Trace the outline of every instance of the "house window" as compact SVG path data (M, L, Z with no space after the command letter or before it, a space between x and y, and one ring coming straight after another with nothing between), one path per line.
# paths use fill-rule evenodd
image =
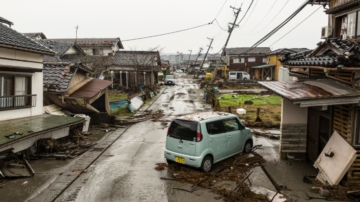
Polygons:
M244 63L244 58L234 58L233 61L233 63Z
M360 23L359 22L358 18L355 12L336 18L336 37L344 40L347 39L355 39L356 33L356 31L360 29L359 24L358 26L356 25Z
M0 110L5 110L17 108L29 107L34 106L35 102L35 96L31 95L31 77L27 76L12 76L0 75Z
M267 58L263 58L263 62L262 60L263 63L267 63ZM270 59L270 58L269 57L269 59Z
M249 57L248 60L248 62L256 62L256 58L254 57Z
M103 49L101 48L97 48L93 49L93 55L103 55Z

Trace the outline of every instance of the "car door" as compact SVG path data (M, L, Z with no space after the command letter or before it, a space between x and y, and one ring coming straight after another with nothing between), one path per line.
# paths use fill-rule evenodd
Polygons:
M227 151L226 156L230 156L241 152L243 149L245 139L245 135L242 135L242 131L245 127L239 122L239 120L235 117L232 118L223 120L224 130L227 132L225 132L227 143Z
M224 132L223 121L220 120L218 121L207 122L206 125L207 132L209 136L209 147L212 151L214 156L214 162L216 162L226 157L227 150L226 149L226 140L227 142L226 136Z

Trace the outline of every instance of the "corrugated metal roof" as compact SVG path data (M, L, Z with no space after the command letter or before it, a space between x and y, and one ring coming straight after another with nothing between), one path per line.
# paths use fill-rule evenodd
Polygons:
M107 80L102 80L94 78L79 89L70 95L69 97L80 98L88 99L93 97L97 95L100 91L106 88L110 85L112 84L112 82Z
M260 65L251 67L251 68L256 69L268 68L276 66L276 65L271 64L267 64L265 65Z
M352 87L330 79L319 79L321 80L316 80L300 82L294 82L272 81L259 81L259 84L274 92L279 95L292 101L318 100L327 100L329 101L324 101L320 104L318 106L334 103L341 104L349 101L349 98L357 98L351 100L351 103L358 103L360 100L360 91L354 90ZM334 102L333 98L347 98L342 101ZM296 103L301 103L300 101Z

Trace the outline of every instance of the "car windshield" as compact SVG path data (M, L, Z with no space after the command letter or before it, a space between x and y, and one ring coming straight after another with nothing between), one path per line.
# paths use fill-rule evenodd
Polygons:
M167 75L166 78L169 79L173 79L175 77L172 75Z
M193 141L196 136L198 123L193 121L179 120L175 120L171 123L168 134L171 137L183 140Z

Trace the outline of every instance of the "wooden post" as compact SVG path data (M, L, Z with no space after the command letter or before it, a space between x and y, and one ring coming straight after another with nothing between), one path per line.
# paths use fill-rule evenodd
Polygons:
M231 113L232 113L231 108L231 106L228 107L228 112Z

